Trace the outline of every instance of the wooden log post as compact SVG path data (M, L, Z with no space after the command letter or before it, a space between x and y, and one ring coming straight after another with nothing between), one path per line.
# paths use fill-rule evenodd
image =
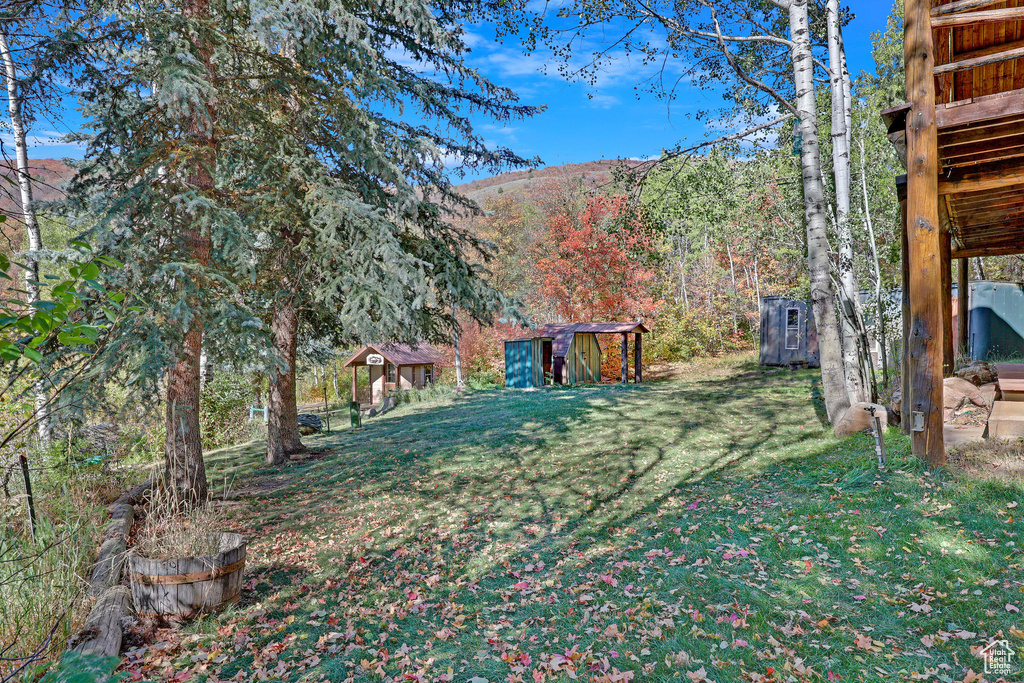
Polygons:
M940 258L942 297L943 335L943 377L951 377L955 369L955 352L954 335L952 325L952 275L951 234L947 231L943 231L940 237Z
M911 412L903 418L911 423L912 451L932 468L945 464L943 435L943 342L944 334L941 249L942 236L939 221L938 167L938 148L935 112L936 97L933 73L935 59L930 17L931 0L905 0L905 44L906 90L911 106L906 125L908 180L907 217L910 296L910 325L906 364L911 384Z
M642 334L637 331L634 335L634 382L638 384L642 383Z
M968 259L962 257L958 262L958 319L959 323L957 344L960 352L965 359L969 360L971 356L969 337L970 314L969 301L969 266Z
M621 350L621 383L628 383L628 333L622 333Z
M902 301L901 319L902 323L901 366L901 428L904 433L910 434L911 389L908 353L910 334L910 277L907 214L906 181L904 177L902 184L897 179L897 186L901 209Z
M353 365L352 370L352 375L351 386L352 396L351 401L357 401L357 371L356 366ZM372 396L371 401L372 403Z

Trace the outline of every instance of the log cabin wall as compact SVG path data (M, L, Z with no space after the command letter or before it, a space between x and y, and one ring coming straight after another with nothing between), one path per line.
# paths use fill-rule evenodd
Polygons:
M904 249L905 330L904 361L904 420L911 433L914 452L934 467L945 462L942 428L942 377L952 370L951 260L992 255L1015 254L1024 252L1024 0L905 0L905 47L907 104L882 113L890 136L908 171L905 180Z

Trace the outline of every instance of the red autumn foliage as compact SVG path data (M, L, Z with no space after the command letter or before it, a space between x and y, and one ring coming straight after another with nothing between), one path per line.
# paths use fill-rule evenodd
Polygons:
M609 197L589 197L580 213L564 210L551 214L546 222L549 231L547 243L541 247L547 252L536 262L540 281L540 296L548 302L563 320L575 322L589 321L644 320L654 316L663 304L650 293L656 273L648 263L656 254L654 234L641 212L623 196Z

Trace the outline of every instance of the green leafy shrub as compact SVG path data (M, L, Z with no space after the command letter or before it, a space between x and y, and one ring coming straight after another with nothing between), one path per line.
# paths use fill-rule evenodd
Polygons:
M249 422L249 409L252 402L253 392L252 379L245 375L224 373L214 376L208 381L200 399L200 421L204 447L213 449L248 441L258 437L262 421Z
M725 316L710 316L702 311L684 311L679 307L665 309L655 322L653 332L645 349L650 361L674 362L685 361L698 357L712 356L727 352L752 348L754 331L743 322L738 335L732 335L731 320Z
M102 657L74 652L69 652L46 673L39 683L115 683L122 680L126 677L126 673L114 673L120 662L119 657Z

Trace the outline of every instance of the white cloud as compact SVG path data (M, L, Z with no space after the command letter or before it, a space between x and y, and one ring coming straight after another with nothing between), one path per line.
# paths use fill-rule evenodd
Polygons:
M594 94L590 96L591 106L595 108L607 109L618 105L622 102L619 98L613 95L601 94Z
M47 148L53 150L68 150L83 151L85 147L84 143L64 141L63 137L58 131L40 131L40 134L30 134L26 136L26 142L30 150L37 148ZM13 154L15 143L14 134L5 132L0 134L0 141L8 154Z

